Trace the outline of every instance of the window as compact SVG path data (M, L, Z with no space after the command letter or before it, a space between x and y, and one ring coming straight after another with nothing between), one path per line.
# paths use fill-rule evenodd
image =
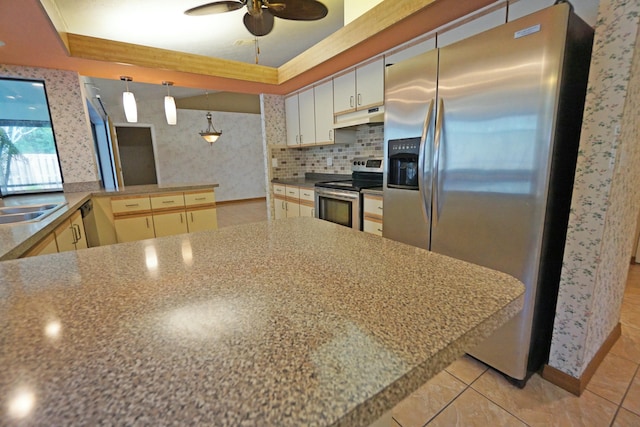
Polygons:
M58 191L62 191L62 178L53 129L50 116L44 82L31 80L0 79L0 195Z

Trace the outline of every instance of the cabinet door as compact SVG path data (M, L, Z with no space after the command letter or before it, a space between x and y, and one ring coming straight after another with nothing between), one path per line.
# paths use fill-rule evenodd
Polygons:
M300 192L299 187L295 186L286 186L286 217L300 217L300 206L299 202Z
M299 145L300 126L299 121L299 106L298 95L296 94L285 98L285 109L286 131L287 139L286 144L289 146L295 146Z
M273 185L274 202L275 214L275 219L279 219L286 218L287 214L286 205L286 189L284 185Z
M72 225L70 220L66 220L66 221L55 229L54 232L59 253L60 252L69 251L73 251L76 249L75 245L76 237L76 233Z
M330 144L334 143L334 131L333 126L334 122L333 109L333 83L331 80L315 87L314 88L314 95L316 135L315 133L316 144Z
M358 110L371 108L372 107L383 105L384 101L384 62L382 57L371 62L365 65L361 66L356 69L356 84L357 88L356 103Z
M355 111L356 103L355 94L356 90L355 70L354 69L333 79L333 92L334 96L333 101L334 109L334 114L340 114Z
M193 210L187 211L187 216L188 228L189 232L194 232L208 230L218 230L217 219L217 215L216 208L211 208L209 209L203 209Z
M156 213L153 214L153 220L155 231L155 236L158 237L187 233L188 229L185 211L176 212Z
M300 216L305 217L314 217L315 213L315 193L313 189L304 188L300 188L300 195L299 210Z
M312 88L299 93L298 98L300 134L299 141L301 145L315 144L316 140L315 119L315 114L314 95L313 88Z
M382 222L379 222L379 220L375 220L368 218L365 217L363 223L363 231L369 233L374 234L380 236L382 236Z
M114 223L116 232L116 238L119 243L147 239L155 237L153 222L153 217L150 215L142 215L144 216L124 217L119 217L114 219Z
M84 223L82 219L81 213L79 211L72 215L71 220L71 226L75 234L75 249L84 249L88 248L88 245L85 232Z
M58 253L58 251L54 233L50 233L41 241L26 252L22 257L29 257L48 254ZM637 259L640 260L640 258Z

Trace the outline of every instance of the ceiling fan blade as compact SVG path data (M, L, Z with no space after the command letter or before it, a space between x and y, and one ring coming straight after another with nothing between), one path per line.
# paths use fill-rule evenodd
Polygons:
M327 7L322 3L316 0L276 0L280 4L286 5L283 9L277 8L270 9L273 15L281 19L298 20L306 21L317 20L324 18L327 15L328 11Z
M190 16L200 16L212 14L222 13L237 10L245 6L247 0L241 1L223 1L225 0L209 3L186 10L184 13Z
M262 9L262 13L258 15L251 15L248 13L245 14L243 19L245 27L247 28L249 32L255 36L263 36L271 32L274 26L274 17L268 9Z

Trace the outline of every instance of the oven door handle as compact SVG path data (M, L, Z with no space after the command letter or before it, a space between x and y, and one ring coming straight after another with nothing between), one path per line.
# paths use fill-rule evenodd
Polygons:
M319 190L316 186L316 190L318 197L329 197L335 199L347 201L353 201L359 199L359 192L345 191L336 191L328 189L323 189Z

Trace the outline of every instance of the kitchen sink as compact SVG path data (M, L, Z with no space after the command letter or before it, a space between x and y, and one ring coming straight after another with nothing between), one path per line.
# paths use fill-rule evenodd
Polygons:
M0 207L0 224L13 224L31 221L38 221L45 218L66 204L67 203L46 203L46 204L14 206Z

